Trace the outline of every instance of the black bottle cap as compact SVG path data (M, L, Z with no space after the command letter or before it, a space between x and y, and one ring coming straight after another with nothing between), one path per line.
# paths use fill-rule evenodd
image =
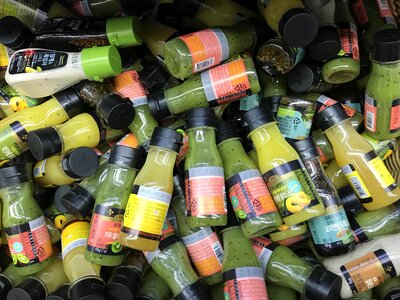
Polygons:
M118 95L114 93L109 93L111 94L104 95L99 102L97 107L101 116L110 127L117 130L127 128L132 122L134 118L135 114L135 110L130 101L125 100Z
M199 281L198 281L183 289L174 299L177 300L208 300L212 299L212 297L208 288Z
M140 285L141 281L141 276L140 272L136 269L132 267L128 266L118 266L113 269L111 276L109 280L106 285L107 300L135 300L134 294L137 290Z
M337 275L320 267L316 266L305 283L305 291L304 296L308 299L322 299L337 300L341 299L340 294L342 282L341 278Z
M287 82L287 87L294 92L298 93L302 93L310 91L315 88L322 79L322 75L321 71L317 65L311 61L303 62L294 67L286 76Z
M268 107L274 116L276 115L282 98L282 96L271 96L269 97L265 97L261 99L261 104Z
M149 146L157 146L169 149L178 153L179 153L183 138L182 134L174 130L168 128L156 127L153 132L150 142Z
M73 88L69 88L54 94L53 97L57 99L68 115L70 119L71 118L81 113L83 109L83 104L78 95Z
M168 108L167 99L165 95L165 92L166 91L162 90L151 94L147 97L147 101L149 109L153 117L158 121L159 121L166 118L171 116L172 115Z
M9 48L14 50L18 50L29 47L33 40L34 40L34 36L30 28L23 23L17 18L13 16L6 16L0 19L0 43Z
M309 45L307 49L308 56L312 59L316 61L323 61L331 59L337 56L337 55L341 49L341 44L339 36L337 27L334 25L323 26L318 28L318 32L313 42Z
M216 120L217 122L214 109L206 108L194 108L187 111L185 116L186 122L186 128L188 129L196 127L201 127L205 126L212 127L216 127Z
M27 136L27 140L30 151L36 160L42 160L51 156L62 153L62 141L59 132L53 127L47 127L45 128L39 129L29 132Z
M70 284L64 284L59 287L46 298L46 300L70 300L68 295L68 291L70 286Z
M141 62L143 69L138 72L140 80L144 87L148 92L152 93L160 90L164 88L167 84L171 76L168 72L164 65L157 59L153 57L146 57L141 60Z
M310 137L305 139L297 141L296 141L291 144L297 152L303 161L315 158L315 157L319 157L319 155L315 144L313 138Z
M30 181L29 180L28 173L27 175L25 164L17 164L12 166L4 168L0 168L0 188L3 188L15 185L26 182Z
M93 208L95 203L95 199L89 191L83 187L78 184L74 186L62 197L61 202L67 211L67 212L71 214L75 217L79 219L83 219L89 215Z
M315 115L315 122L319 128L323 131L335 125L344 120L349 118L341 104L338 102L331 106L330 106L319 112Z
M389 62L396 61L400 60L400 33L397 29L393 28L391 29L387 29L381 30L377 32L373 35L372 40L371 59L380 62Z
M351 186L346 186L338 190L339 197L341 200L344 208L347 213L350 213L355 216L365 210L363 206L356 195L353 190Z
M88 147L79 147L67 152L64 156L61 161L62 168L66 175L72 178L76 178L77 179L90 176L96 171L99 165L99 158L96 152L92 149Z
M105 290L105 286L104 282L100 279L90 278L85 279L81 280L71 286L69 290L69 295L71 300L106 300Z
M250 151L256 150L255 146L251 139L248 139L245 135L242 139L242 144L246 152L247 153L252 152Z
M9 300L42 300L46 298L47 294L47 293L46 289L41 281L35 278L32 277L27 279L20 284L15 288L14 288L8 293L7 298Z
M173 177L174 190L173 191L173 197L180 195L186 196L185 195L185 180L184 173L182 172L180 173L179 173Z
M178 0L174 3L176 3L177 9L180 15L182 15L190 18L194 17L199 10L202 6L204 1L202 0Z
M399 300L400 298L400 288L398 287L393 287L392 289L385 294L384 295L382 298L382 300Z
M263 125L268 123L275 122L275 120L270 109L266 106L259 106L249 110L242 115L242 121L246 122L247 123L249 128L249 132L250 132L259 127Z
M304 9L299 8L295 8L287 11L282 17L279 23L279 32L286 43L293 47L305 47L313 41L317 34L318 28L318 24L315 18L312 14L308 12Z
M222 122L217 125L217 133L216 140L217 144L218 144L225 140L232 138L236 138L240 137L238 128L237 127L235 123L231 122Z
M139 163L138 165L139 160L140 152L138 149L126 146L120 145L114 145L111 149L110 156L108 162L110 164L137 169L139 168Z
M71 190L71 187L68 185L62 185L57 188L54 194L54 204L57 209L60 213L68 213L68 209L63 205L62 200L64 196L67 192Z
M9 292L13 287L13 283L12 282L8 277L2 274L0 274L0 299L6 299Z

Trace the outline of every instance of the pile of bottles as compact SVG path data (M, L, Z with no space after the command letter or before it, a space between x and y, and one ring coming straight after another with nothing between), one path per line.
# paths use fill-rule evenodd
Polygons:
M398 1L380 0L145 0L0 0L0 195L1 201L0 300L194 300L397 299L400 294L400 140L400 41Z

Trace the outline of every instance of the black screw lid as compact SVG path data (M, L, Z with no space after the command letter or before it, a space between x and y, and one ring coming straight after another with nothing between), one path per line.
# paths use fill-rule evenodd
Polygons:
M312 138L310 137L305 139L297 141L296 141L291 144L298 153L302 160L304 161L312 159L319 156L316 146Z
M308 299L322 299L337 300L341 299L340 294L342 283L341 278L337 275L320 267L316 266L309 277L306 282L305 287L305 291L304 296Z
M30 28L23 23L17 18L13 16L6 16L0 19L0 43L7 47L8 47L14 50L19 50L27 47L31 44L35 37Z
M294 67L286 76L287 80L287 84L290 90L297 93L302 93L310 91L314 89L319 83L322 79L322 74L320 69L315 63L311 61L306 61L308 62L303 62Z
M202 6L204 1L202 0L176 0L175 3L177 7L179 14L190 18L194 17L199 10Z
M128 266L118 266L113 269L111 276L109 280L106 285L107 300L135 300L134 294L140 286L141 280L141 273L136 269L132 267Z
M8 277L2 274L0 274L0 299L6 299L9 292L13 287L13 283L12 282Z
M159 91L149 95L147 99L148 106L151 113L154 118L158 121L159 121L166 118L171 116L172 115L168 107L167 100L164 90L160 90L162 91Z
M305 47L313 41L317 34L318 28L318 24L315 18L312 14L308 12L304 9L299 8L295 8L287 11L282 17L279 23L279 32L285 42L294 47Z
M337 55L341 49L341 44L339 36L337 27L334 25L323 26L318 28L318 32L313 42L309 45L307 49L308 56L312 59L318 61L323 61L331 59L337 56Z
M54 194L54 204L57 209L60 213L68 213L68 209L63 205L62 200L64 196L67 192L71 190L71 187L68 185L62 185L57 188Z
M57 99L68 115L70 119L71 118L81 113L83 109L83 104L78 95L73 88L69 88L54 94L53 97Z
M27 182L30 180L28 174L27 175L25 164L17 164L12 166L4 168L0 168L0 188L3 188L15 185L22 183Z
M351 186L346 186L338 190L339 197L341 200L344 208L346 212L351 214L355 216L365 210L363 206L356 195L353 190Z
M391 289L386 293L384 295L382 298L382 300L399 300L400 298L400 289L397 285L397 287L394 287Z
M397 29L393 28L391 29L387 29L381 30L377 32L373 35L372 40L373 45L371 51L371 59L375 61L382 62L389 62L396 61L400 60L400 33Z
M169 149L178 153L179 153L183 138L182 134L174 130L168 128L156 127L153 132L150 142L149 146L157 146Z
M165 67L157 58L147 56L141 60L141 64L143 68L142 70L138 72L140 80L146 90L147 89L151 93L158 91L164 88L167 84L171 76L170 75Z
M88 278L81 280L71 286L69 290L69 296L71 300L106 300L105 290L105 286L104 282L100 279L92 278Z
M89 215L93 208L95 203L95 199L89 191L83 187L77 184L64 194L61 200L62 205L64 206L68 213L72 214L75 217L82 220Z
M315 122L319 128L323 131L335 125L344 120L349 118L344 109L340 103L335 103L334 105L330 106L319 112L315 115Z
M174 299L177 300L208 300L212 299L212 297L210 293L209 288L204 285L199 281L198 281L183 289Z
M207 126L208 127L216 127L216 119L215 112L213 109L207 108L194 108L187 111L185 116L186 122L186 128L189 129L191 128Z
M138 149L126 146L120 145L114 145L111 149L110 156L108 162L110 164L137 169L139 168L139 164L140 152Z
M57 129L53 127L47 127L45 128L39 129L32 131L28 132L27 138L29 149L33 156L37 160L42 160L51 156L62 153L62 139Z
M132 122L134 118L135 114L135 110L130 101L125 100L118 95L114 93L109 93L111 94L104 95L99 102L97 107L101 116L110 127L114 129L123 129L128 127Z
M239 133L239 130L234 122L222 122L217 125L217 134L216 139L217 145L223 141L232 138L238 138L240 137Z
M93 149L86 147L79 147L67 152L64 156L61 161L62 168L66 175L72 178L76 178L77 179L90 176L96 171L99 165L99 158L97 154Z
M268 123L275 122L275 120L272 113L268 107L266 106L259 106L254 108L253 108L246 112L242 114L242 121L246 122L247 123L249 128L249 132L250 132L259 127Z
M46 298L46 300L70 300L68 295L68 291L70 286L69 284L64 284L59 287Z
M266 106L268 107L273 115L276 116L278 110L282 97L283 96L272 96L268 97L265 97L260 100L261 101L261 105Z
M9 300L42 300L46 298L47 294L46 288L45 288L43 284L39 279L33 278L32 277L27 279L20 284L15 288L14 288L8 293L7 298Z

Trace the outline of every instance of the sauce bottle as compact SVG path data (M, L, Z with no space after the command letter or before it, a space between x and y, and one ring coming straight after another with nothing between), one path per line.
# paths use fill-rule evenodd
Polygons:
M329 163L325 169L325 172L336 188L338 190L347 186L348 186L348 182L341 168L338 164L335 158L333 158Z
M353 295L371 289L389 279L397 276L397 271L400 267L399 262L399 248L395 241L400 237L400 233L376 238L364 244L358 245L354 251L343 255L326 259L322 262L323 266L328 270L340 276L343 283L339 294L343 298L349 298Z
M97 169L99 164L98 161L99 159L95 151L87 147L78 147L63 154L54 156L36 163L33 172L34 181L40 186L45 187L51 187L70 184L84 177L92 175Z
M226 186L228 190L229 198L233 207L234 211L244 235L249 238L260 236L273 231L282 224L281 218L270 193L262 177L257 165L247 156L242 145L238 134L238 130L234 123L220 123L218 127L217 142L219 152L223 162Z
M186 213L185 184L183 174L174 175L174 193L171 204L176 217L179 236L180 236L185 246L189 256L193 264L197 274L201 277L206 284L212 285L222 281L222 260L224 252L223 251L222 245L216 233L209 227L205 227L191 230L188 224Z
M2 200L3 207L2 218L2 223L13 261L17 273L23 276L35 274L52 264L53 260L53 251L49 234L45 222L43 214L33 198L31 184L24 165L20 164L9 167L0 169L0 193ZM39 253L38 249L42 249Z
M302 1L298 0L283 1L275 0L266 1L262 0L257 2L259 12L266 21L270 28L279 33L287 44L294 47L303 47L311 43L316 36L318 29L318 24L314 16L305 9Z
M172 293L169 287L165 281L155 272L150 268L146 273L143 279L142 285L135 295L135 299L140 300L150 300L148 299L157 300L168 300L172 297Z
M269 233L269 237L272 241L277 242L282 245L289 246L290 246L307 239L310 237L307 226L305 223L301 223L290 226L290 227L285 224L282 224L276 231Z
M100 276L100 266L89 262L84 257L84 252L90 225L88 220L77 220L72 218L65 223L62 231L61 240L64 271L68 278L71 285L68 292L70 298L73 299L91 299L105 300L105 293L104 282Z
M222 226L226 224L227 217L225 185L223 163L217 148L215 134L216 128L216 120L214 111L206 108L196 108L186 112L186 125L189 141L189 150L186 157L185 164L185 189L187 208L188 224L191 229L204 226Z
M103 46L99 47L87 48L79 52L67 52L35 48L23 49L15 52L11 58L8 67L5 77L7 83L23 94L35 98L46 97L71 86L84 79L97 80L117 75L121 72L121 59L117 49L113 46Z
M397 149L400 144L400 140L396 138L388 140L380 141L372 138L368 136L367 132L362 132L361 134L371 145L376 153L382 160L386 160L389 157L391 157L395 150L396 149ZM390 172L392 170L388 168Z
M286 76L277 77L273 77L268 75L264 72L259 72L259 76L260 82L262 88L261 95L262 96L261 100L261 104L268 106L275 116L277 111L281 98L287 94L286 89Z
M20 275L18 274L16 266L12 263L10 263L0 274L0 295L1 299L6 299L9 292L12 289L21 283L25 280L25 276Z
M19 111L12 115L0 121L0 134L2 142L0 144L2 150L0 153L0 160L4 160L18 156L28 149L27 140L27 133L30 131L54 125L58 125L79 114L82 109L82 104L75 92L71 89L67 89L54 95L53 97L42 104L25 110Z
M8 294L7 298L10 299L33 300L38 299L42 299L46 298L48 294L56 290L56 288L65 283L68 282L68 279L64 272L63 267L63 263L61 258L56 258L52 264L45 269L37 273L33 276L28 278L11 290Z
M318 130L313 131L311 136L316 146L319 156L319 158L322 164L326 164L334 158L333 149L330 143L326 137L320 129L316 129Z
M133 249L154 251L158 247L164 222L170 202L173 189L173 167L182 142L182 135L172 129L157 127L154 131L149 145L149 151L144 165L135 179L125 212L119 240L122 245ZM162 170L162 172L154 172L154 170Z
M300 258L291 250L287 247L276 243L266 238L261 237L252 239L253 248L259 260L267 281L277 285L293 289L301 294L307 299L322 299L339 300L340 288L342 284L340 277L331 272L324 270L322 267L309 264Z
M400 136L400 102L397 100L400 96L400 90L396 83L400 78L398 70L400 69L400 55L397 54L395 49L400 49L400 35L396 29L385 29L377 32L373 37L373 49L371 53L372 70L365 91L365 101L364 112L365 128L368 135L373 138L380 140L385 140L395 138Z
M155 119L160 120L172 115L173 116L180 114L190 109L198 107L212 107L238 100L244 96L260 92L260 88L257 75L251 57L245 57L245 58L233 61L192 76L180 85L151 94L148 99L149 108Z
M138 5L134 2L121 0L112 0L108 1L100 0L66 0L65 2L71 10L77 15L83 17L89 17L101 20L123 13L125 14L128 13Z
M379 299L383 300L394 299L399 296L400 292L400 279L399 277L395 277L387 280L383 283L375 288L374 287L374 291Z
M85 258L93 263L105 266L116 266L121 264L124 258L125 254L122 247L118 241L122 220L127 202L130 194L133 182L137 173L139 150L130 147L115 145L111 150L110 156L107 166L107 176L103 182L96 196L96 200L93 211L85 255Z
M361 135L357 133L350 123L347 115L340 104L336 104L316 114L316 122L323 131L333 146L336 160L346 178L363 205L368 210L374 210L392 204L400 198L400 190L379 156L377 156L372 147Z
M317 253L321 256L330 256L337 255L351 251L355 245L349 222L342 204L336 189L333 184L326 175L319 159L318 153L312 138L309 138L293 143L293 146L300 156L316 188L318 194L322 200L326 210L325 214L308 220L308 224L315 246Z
M297 153L288 143L281 134L274 118L268 108L264 107L256 107L243 114L243 120L248 124L250 132L248 136L254 142L259 160L259 167L268 188L272 195L285 224L291 226L321 215L325 212L324 207L308 174L303 163Z

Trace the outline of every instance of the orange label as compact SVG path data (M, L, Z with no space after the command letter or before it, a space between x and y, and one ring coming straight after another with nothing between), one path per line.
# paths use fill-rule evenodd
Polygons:
M201 73L201 78L204 92L209 103L210 107L216 106L236 100L251 94L250 85L243 59L240 59L229 63L221 65L209 70Z
M144 88L139 79L139 74L135 70L131 70L122 73L115 77L114 76L113 82L114 90L123 97L130 99L134 107L141 105L147 104L147 99L146 92Z
M319 107L319 112L330 106L334 105L335 104L339 102L335 100L323 95L320 95L317 100L321 105L320 109ZM347 105L341 104L346 113L349 117L352 117L356 112L357 111Z
M289 238L277 241L280 245L289 246L293 245L310 237L309 234L303 234Z
M368 24L369 20L368 15L367 15L363 0L355 0L357 1L352 1L351 5L352 11L352 13L357 24L362 25Z
M366 129L372 132L376 132L377 114L377 104L375 100L366 94L365 95L364 116L365 125Z
M127 134L119 140L116 144L119 145L125 146L133 148L137 148L138 144L137 138L131 133L129 133Z
M323 164L327 162L328 162L328 160L325 154L324 154L319 146L316 147L318 152L321 163Z
M342 47L342 51L340 53L339 51L339 56L349 57L354 59L355 60L359 61L359 50L358 39L357 28L355 24L351 23L338 23L339 31L339 35Z
M398 132L396 131L400 130L400 99L397 99L393 101L391 111L390 128L390 132Z
M213 215L223 215L227 214L225 188L224 172L222 167L198 167L196 168L191 168L185 171L185 189L187 205L187 215L190 216Z
M387 0L376 0L377 5L381 16L383 19L385 23L393 25L396 27L397 27L397 23L390 8L389 4Z

